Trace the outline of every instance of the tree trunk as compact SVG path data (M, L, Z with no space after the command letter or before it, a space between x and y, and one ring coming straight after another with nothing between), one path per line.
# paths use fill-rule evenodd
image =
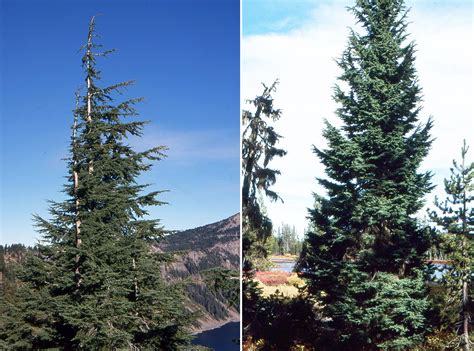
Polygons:
M76 110L74 113L73 134L72 147L73 169L73 173L75 205L75 245L76 249L79 249L82 243L81 236L81 221L79 215L79 204L80 206L78 195L79 179L77 169L76 141L77 123L77 112L79 100L78 94L76 92ZM81 276L79 265L80 261L80 255L76 253L75 262L75 268L76 290L79 289L82 281Z
M462 335L463 343L463 347L464 351L469 351L470 349L469 332L469 322L468 301L468 283L466 278L464 278L463 281L463 287L462 292L463 290L462 303L463 325L463 337Z
M470 318L469 307L469 298L468 283L469 273L463 272L462 287L462 313L463 331L462 335L463 345L463 351L470 351L469 328L469 322ZM463 240L462 242L463 254L464 258L466 254L465 249L467 244L466 241L466 235L467 234L463 233ZM464 263L463 265L464 270L468 270Z
M134 275L134 296L136 301L138 298L139 291L138 282L136 275L136 263L135 258L132 258L132 264Z
M80 204L78 196L79 178L77 168L76 143L77 117L77 111L79 100L77 93L76 95L76 111L74 114L73 137L73 165L74 169L73 171L74 185L75 207L76 216L75 225L75 229L76 233L75 242L76 249L80 249L82 244L81 233L81 222L79 214L79 210ZM86 61L87 76L86 80L87 84L87 113L86 120L89 125L92 120L92 81L90 76L92 48L93 30L95 15L91 19L89 27L86 56L87 62ZM77 290L80 286L82 281L79 265L80 261L80 256L78 253L75 258L75 266L76 288ZM89 175L93 172L93 161L89 159L88 168Z
M468 279L471 277L468 275L472 274L464 262L464 270L468 272L463 274L462 289L462 307L463 329L463 343L464 351L470 351L469 328L469 322L470 318L469 307L469 302ZM462 244L462 253L463 257L467 257L468 253L466 251L467 241L467 237L469 234L466 215L467 213L467 202L469 201L467 197L466 190L467 186L466 181L464 174L465 165L464 164L464 156L463 154L462 167L463 171L462 178L464 188L462 200L463 202L463 206L461 218L462 220L462 233L463 237Z
M94 24L95 16L92 16L90 23L90 27L88 35L87 50L86 54L87 64L87 72L88 72L86 80L87 86L87 112L86 121L91 124L92 118L92 97L93 93L91 87L92 89L92 80L90 76L91 63L91 59L92 54L91 49L92 49L93 29ZM88 167L88 171L90 175L93 171L93 161L89 160Z

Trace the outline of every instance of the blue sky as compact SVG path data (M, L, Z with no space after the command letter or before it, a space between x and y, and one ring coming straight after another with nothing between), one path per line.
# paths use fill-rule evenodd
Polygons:
M269 32L278 33L285 32L299 27L305 22L311 19L310 13L318 3L314 0L242 0L242 31L244 36L269 33ZM323 3L328 2L325 0L319 0L319 3Z
M117 52L98 62L106 84L133 79L137 84L126 91L125 97L145 96L145 102L138 107L141 119L150 120L143 139L134 143L139 148L164 144L169 147L168 157L141 179L155 184L149 190L169 189L160 199L171 204L150 210L153 217L160 218L167 229L186 229L222 219L239 211L239 131L240 127L239 70L239 2L235 0L123 1L49 1L2 0L0 12L1 132L1 243L20 242L32 245L39 236L33 229L31 217L34 212L47 217L47 199L60 200L63 196L61 192L67 165L62 160L67 154L75 89L83 84L80 47L86 39L88 20L97 13L97 31L105 48L116 48Z
M314 12L323 7L331 6L337 6L341 9L354 5L356 1L340 0L242 0L242 28L243 36L258 35L262 35L272 33L287 33L293 30L298 29L314 22ZM472 0L407 0L406 5L410 8L423 8L439 15L454 8L461 8L466 11L470 11L472 18L473 4ZM332 13L333 19L337 21L336 13Z
M242 0L243 21L241 89L243 101L261 93L261 82L269 84L277 78L281 79L278 90L274 95L274 105L282 110L282 118L274 125L277 132L283 136L280 146L289 152L286 157L272 161L271 166L282 171L273 189L281 195L285 203L266 203L268 212L276 227L284 222L295 226L301 235L307 226L307 208L312 207L314 202L312 191L324 195L323 190L317 184L315 177L325 177L324 169L312 151L312 144L324 149L325 141L322 137L323 122L325 118L336 126L341 124L333 112L337 107L332 99L333 87L341 73L334 60L340 56L346 46L349 28L358 29L353 16L347 10L347 6L354 6L355 0ZM417 50L415 63L424 99L419 117L422 123L430 116L435 120L431 135L435 138L430 153L423 163L421 170L434 172L433 183L437 188L425 198L427 206L433 208L434 195L444 197L443 178L448 176L452 158L459 158L463 138L471 145L470 159L474 161L474 105L472 97L474 93L474 2L470 0L405 0L406 6L411 9L408 15L410 39L415 41Z

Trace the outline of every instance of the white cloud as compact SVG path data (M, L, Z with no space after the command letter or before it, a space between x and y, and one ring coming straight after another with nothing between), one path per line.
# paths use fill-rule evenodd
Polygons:
M284 138L280 145L288 151L289 155L271 164L283 172L274 187L280 194L286 203L267 204L269 213L276 225L284 222L294 224L301 233L306 225L307 208L313 205L312 191L321 191L314 178L324 176L324 169L312 151L312 143L322 148L326 144L322 137L323 119L326 118L335 124L339 124L334 114L336 106L332 99L332 89L340 72L334 60L340 56L346 45L349 27L354 27L354 17L345 9L351 2L334 1L334 3L317 6L313 14L313 20L285 34L272 34L244 36L242 42L242 99L252 98L262 91L260 82L269 84L277 77L281 82L275 95L275 106L283 110L283 117L274 127ZM473 45L474 40L472 16L465 8L444 6L442 12L420 2L407 2L411 8L408 31L418 47L416 65L424 96L423 109L419 118L424 122L431 114L436 122L431 134L436 138L429 156L423 164L423 168L438 173L433 182L439 184L447 173L452 159L457 157L464 137L472 147L471 158L474 154L473 85ZM435 193L442 193L439 186ZM428 202L433 201L430 195Z
M140 150L162 145L166 146L169 150L165 152L169 162L176 162L182 164L194 164L204 161L210 161L237 160L239 156L239 149L235 130L220 129L210 130L171 130L159 128L147 128L146 132L142 138L137 138L132 140L132 144Z

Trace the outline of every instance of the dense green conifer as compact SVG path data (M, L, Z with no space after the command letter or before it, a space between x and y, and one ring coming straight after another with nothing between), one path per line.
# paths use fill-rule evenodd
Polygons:
M7 343L11 349L31 349L53 347L64 349L137 349L176 350L189 343L188 326L193 318L183 305L183 293L180 287L164 281L160 271L166 257L152 250L150 244L162 236L165 232L158 220L147 219L146 207L163 204L156 199L159 192L145 192L146 185L137 184L137 176L151 168L150 161L162 159L165 148L161 146L141 152L134 151L126 141L129 136L141 136L144 122L126 120L138 114L133 105L143 100L139 98L113 103L119 93L134 82L128 81L103 88L99 86L100 72L96 66L96 58L107 54L112 51L99 52L101 46L95 42L95 24L92 18L82 60L85 73L86 88L84 96L79 96L75 111L70 154L68 182L65 186L67 201L50 203L51 220L36 216L36 224L43 238L37 254L29 256L23 270L16 300L8 305L8 317L1 327Z
M430 147L431 119L424 125L419 123L421 92L415 70L415 43L407 41L407 11L402 0L357 0L355 6L350 9L362 29L361 34L351 30L347 47L337 63L343 72L339 78L342 84L335 87L334 98L339 105L337 115L343 123L339 129L327 122L323 135L327 142L327 149L313 149L326 169L327 179L317 179L327 192L327 197L316 196L316 206L309 212L315 230L308 234L303 255L299 266L305 270L310 292L321 300L328 333L336 344L332 349L374 350L379 349L401 350L408 349L421 341L426 330L425 315L427 303L422 271L424 254L429 247L430 232L413 217L423 207L423 198L431 189L430 174L417 171Z

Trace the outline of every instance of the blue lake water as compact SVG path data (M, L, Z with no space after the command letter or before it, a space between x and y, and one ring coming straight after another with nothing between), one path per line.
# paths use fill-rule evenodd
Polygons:
M193 340L192 344L205 346L211 348L215 351L239 351L240 347L238 342L240 335L240 322L230 322L218 328L207 331L197 334L195 339Z
M273 261L274 266L269 270L273 271L277 271L292 272L296 262L294 261Z

